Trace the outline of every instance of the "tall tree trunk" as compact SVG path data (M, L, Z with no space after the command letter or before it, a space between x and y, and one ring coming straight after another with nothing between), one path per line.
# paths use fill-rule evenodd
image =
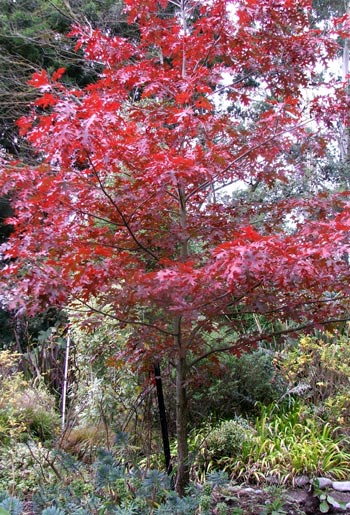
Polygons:
M159 362L154 362L154 368L155 378L159 412L163 445L163 449L167 474L170 475L172 471L171 457L169 439L167 420L166 413L163 391L162 381L161 377L160 366Z
M187 436L188 438L188 411L186 389L186 382L187 368L186 359L180 354L177 359L176 368L176 420L177 442L177 461L178 467L175 486L177 493L181 496L185 494L185 489L189 482L189 458Z

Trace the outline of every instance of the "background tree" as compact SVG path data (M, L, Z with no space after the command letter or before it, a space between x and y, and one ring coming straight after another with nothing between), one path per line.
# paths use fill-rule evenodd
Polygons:
M310 26L310 1L243 0L236 3L234 12L230 1L216 0L207 5L193 0L128 2L126 8L129 23L138 37L111 36L87 28L75 27L71 35L77 38L76 50L83 50L86 64L101 70L98 80L83 88L71 87L61 81L64 71L35 73L30 84L43 92L34 103L31 114L20 119L21 132L37 151L37 164L3 163L2 192L12 195L15 215L11 220L15 231L2 249L9 261L2 271L12 309L21 309L24 304L29 314L49 305L58 307L73 298L84 314L89 313L91 328L106 316L131 329L124 348L115 357L115 361L126 360L136 368L147 370L154 360L166 359L174 365L176 389L177 471L176 488L182 495L188 479L187 400L189 373L205 358L214 362L217 351L239 353L280 331L280 321L289 320L288 332L348 318L349 269L347 259L349 218L347 193L335 194L320 191L304 198L279 199L266 205L259 202L225 204L217 195L219 191L244 183L272 188L292 181L303 169L293 150L296 146L312 160L325 154L332 121L348 122L344 109L348 100L341 83L325 84L326 94L318 95L306 108L302 91L312 85L318 57L325 63L339 50L333 38ZM256 105L258 94L264 107L243 118L241 113ZM225 102L216 100L225 89Z
M317 19L326 20L330 21L332 17L336 17L341 16L345 13L346 10L347 0L313 0L312 5L316 15Z
M350 151L349 133L347 125L338 123L334 125L333 138L334 144L329 149L326 158L315 167L319 177L319 182L327 183L331 188L348 188L350 175L349 161ZM323 0L314 0L313 4L315 24L323 29L332 23L332 17L336 17L346 26L348 17L350 12L350 3L346 0L337 0L333 1ZM338 34L339 50L337 59L330 63L328 68L325 72L346 80L349 72L349 40L347 36L347 28L344 32Z
M19 142L15 123L18 118L26 113L27 106L35 97L35 92L27 83L34 72L44 68L52 71L64 65L66 69L65 80L73 84L84 85L95 78L94 67L85 67L81 57L72 51L72 44L67 37L72 23L82 23L101 28L113 34L123 31L126 25L121 14L121 2L108 0L85 2L78 0L56 0L52 2L48 2L41 0L21 0L14 2L10 0L0 0L0 67L2 72L0 82L0 145L16 155L20 150L23 155L25 148L24 141Z

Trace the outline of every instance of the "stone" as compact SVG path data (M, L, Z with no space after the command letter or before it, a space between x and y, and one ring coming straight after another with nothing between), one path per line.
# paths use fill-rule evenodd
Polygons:
M344 509L338 501L331 496L327 496L327 503L333 507L333 508L338 509Z
M257 496L261 495L265 492L263 490L258 488L257 488L246 487L242 488L238 491L236 493L238 497L252 496L256 495Z
M294 480L294 486L299 488L303 488L304 487L310 483L310 480L308 476L304 475L300 476L297 476Z
M332 488L337 491L344 492L350 492L350 481L333 481L332 484Z
M309 491L305 489L298 488L294 490L289 490L287 496L287 501L301 505L301 504L305 504L306 501L310 495Z
M314 480L313 479L313 483L317 483L317 487L321 489L324 489L328 487L332 487L332 481L328 478L323 477L319 477Z

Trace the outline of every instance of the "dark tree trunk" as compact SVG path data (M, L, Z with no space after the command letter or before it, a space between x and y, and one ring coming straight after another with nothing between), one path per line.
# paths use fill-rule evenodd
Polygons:
M163 391L162 381L159 362L154 363L154 368L156 387L160 420L162 437L164 455L166 468L168 475L170 475L172 471L171 457L169 439L167 420L166 413Z
M177 463L178 467L175 486L177 493L182 497L185 493L185 489L188 485L189 481L189 462L187 434L188 430L188 413L186 389L186 382L187 366L185 358L179 356L176 365L176 419L177 441L178 448L177 451Z

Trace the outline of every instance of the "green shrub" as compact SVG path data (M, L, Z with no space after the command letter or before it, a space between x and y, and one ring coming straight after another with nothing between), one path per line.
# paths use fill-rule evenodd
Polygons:
M34 387L29 383L17 369L18 354L12 354L7 351L0 351L0 442L7 444L14 440L19 441L30 438L36 438L43 442L47 440L52 440L56 435L59 419L55 409L55 403L54 399L47 391L44 386Z
M73 304L70 308L71 333L75 343L75 364L79 372L79 381L76 385L75 395L71 398L69 420L75 428L71 435L69 444L76 454L84 454L86 459L96 460L96 447L112 448L116 428L121 429L129 434L130 442L129 448L136 446L143 449L145 453L149 452L149 435L154 423L154 410L150 408L153 402L153 392L148 388L149 374L135 373L134 369L123 360L117 357L130 335L130 327L121 328L119 323L114 319L112 307L106 307L102 310L106 313L110 310L111 317L106 316L91 328L91 320L87 319L79 303ZM90 299L90 303L99 311L98 299ZM98 427L98 431L94 431L94 427Z
M28 433L32 438L36 438L43 442L47 442L53 440L57 435L58 428L59 426L59 422L57 414L53 412L48 412L43 409L39 407L35 409L33 408L27 408L21 411L21 418L24 422L27 428Z
M193 455L192 469L199 479L203 480L206 473L212 470L220 469L222 461L229 460L235 461L242 458L242 453L245 446L251 440L254 435L254 430L244 418L236 417L235 419L224 421L214 424L207 424L198 430L194 430L190 433L189 442L189 446L192 457Z
M12 438L19 440L24 432L25 431L25 427L16 415L16 413L10 405L7 409L0 409L0 444L5 445L9 444Z
M277 412L267 408L257 420L255 425L256 433L251 440L243 445L241 456L240 460L221 459L221 465L235 476L259 482L264 481L271 476L276 480L282 482L292 482L297 475L321 476L326 475L336 479L347 479L350 465L350 455L346 450L341 439L337 435L330 424L320 422L307 407L294 402L288 411Z
M5 446L0 447L0 489L9 491L12 494L17 494L32 493L38 490L42 482L47 483L58 478L50 464L54 464L54 460L55 456L54 452L42 446L41 442L31 442L27 441L26 443L16 441L13 445Z
M323 417L329 421L333 427L337 428L340 434L342 434L346 436L350 436L350 392L346 389L342 389L339 393L335 395L330 397L326 400L324 404Z
M329 423L335 431L349 437L350 415L350 351L349 338L345 335L334 333L318 333L317 336L308 336L302 337L297 345L291 349L286 349L278 359L278 366L289 384L289 392L298 394L299 388L303 397L303 401L308 403L310 407L325 423Z
M218 419L228 419L238 414L247 415L257 415L260 404L267 405L280 398L286 390L286 384L281 375L274 366L274 354L264 349L260 349L244 354L239 357L227 354L220 354L218 370L205 380L208 375L205 368L201 369L203 387L194 389L191 409L196 415L195 422L200 421L212 415Z
M25 431L25 426L19 418L16 403L27 383L24 379L22 374L17 371L17 364L19 356L17 353L11 353L8 351L0 351L0 443L4 444L8 443L13 438L19 438L21 434Z
M253 430L245 420L241 418L238 418L222 422L208 434L205 444L207 454L210 460L217 463L222 457L235 457L239 456L242 450L243 444L251 439L253 432Z
M332 396L337 396L340 392L347 391L350 385L350 350L349 339L343 335L327 333L321 333L317 336L306 336L301 338L297 346L291 349L287 349L281 356L278 362L281 372L288 382L290 389L301 384L305 385L309 388L304 391L304 400L306 392L309 402L317 406L323 403Z

